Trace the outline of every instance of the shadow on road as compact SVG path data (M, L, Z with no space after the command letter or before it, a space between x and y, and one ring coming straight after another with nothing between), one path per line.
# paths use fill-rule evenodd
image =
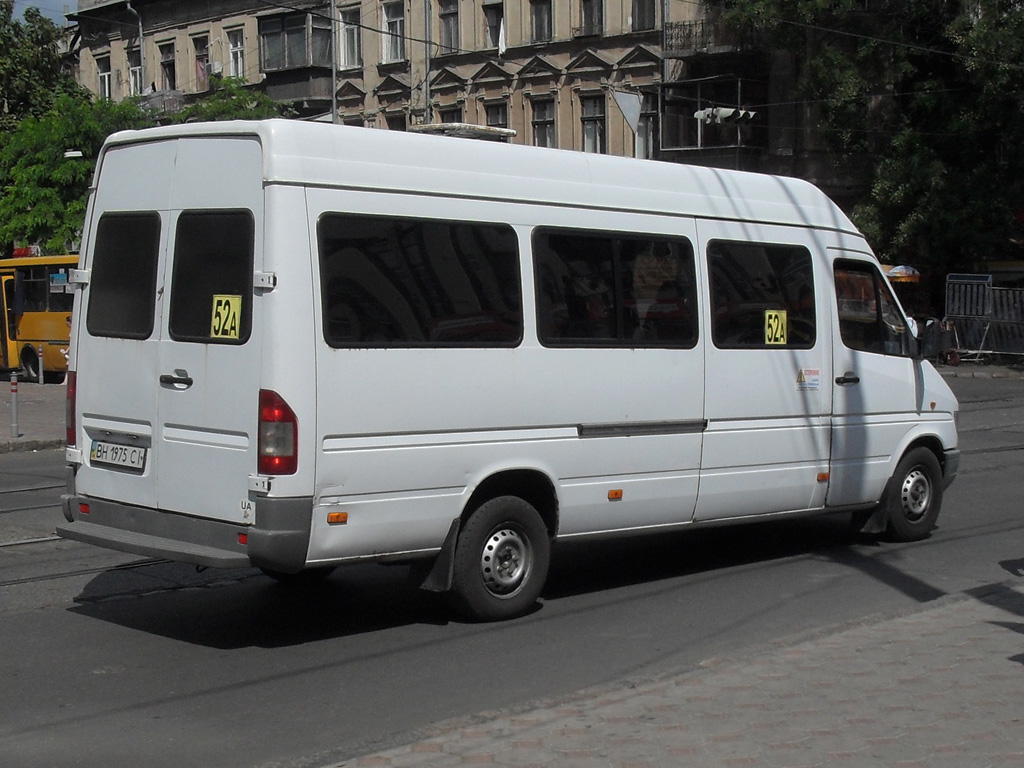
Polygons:
M323 582L298 588L280 585L255 570L196 572L192 566L162 562L103 572L88 583L71 611L139 631L213 648L285 647L417 624L445 625L454 619L443 597L419 590L409 579L409 569L401 566L361 565L341 568ZM641 584L655 583L802 556L818 556L860 571L924 603L943 593L872 556L872 548L885 546L850 531L846 516L831 516L584 543L559 544L554 551L551 571L539 611L575 597Z

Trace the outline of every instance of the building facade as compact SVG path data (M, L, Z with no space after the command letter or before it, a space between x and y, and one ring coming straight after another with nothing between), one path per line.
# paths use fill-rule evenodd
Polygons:
M116 100L140 95L168 109L209 89L213 78L235 76L292 106L300 117L329 119L334 107L339 123L403 131L423 124L467 123L515 130L516 143L804 176L842 198L843 186L810 138L805 111L791 104L792 74L786 58L757 40L739 39L718 22L714 5L682 0L333 0L80 0L77 12L69 17L80 28L80 82L99 96ZM335 60L332 67L332 28L335 33Z

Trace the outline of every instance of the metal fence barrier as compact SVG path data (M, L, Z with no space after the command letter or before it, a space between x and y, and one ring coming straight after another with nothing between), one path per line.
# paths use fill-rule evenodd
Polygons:
M1024 289L993 287L991 275L974 275L952 274L947 277L945 314L947 319L953 321L955 348L961 360L977 360L989 354L1024 355Z

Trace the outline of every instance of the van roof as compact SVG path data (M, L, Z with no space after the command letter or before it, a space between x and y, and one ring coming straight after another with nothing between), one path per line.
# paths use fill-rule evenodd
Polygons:
M826 195L810 183L791 178L579 152L293 120L273 120L197 123L115 133L103 147L194 137L255 136L264 148L264 180L268 183L296 184L543 204L782 224L858 233L851 221Z

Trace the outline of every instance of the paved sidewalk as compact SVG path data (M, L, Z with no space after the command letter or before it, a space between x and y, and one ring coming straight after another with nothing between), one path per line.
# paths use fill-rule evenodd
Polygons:
M475 765L558 768L639 768L735 766L765 768L832 767L967 768L1024 766L1024 584L1013 582L942 599L922 610L894 617L877 617L861 624L776 644L744 658L712 658L695 668L649 681L625 681L613 687L585 691L564 700L509 712L493 712L442 725L413 743L344 762L338 766L432 767Z
M15 451L41 450L64 447L65 441L65 410L66 388L64 384L41 384L19 381L17 397L17 437L12 427L12 398L11 385L6 376L0 382L0 454Z

